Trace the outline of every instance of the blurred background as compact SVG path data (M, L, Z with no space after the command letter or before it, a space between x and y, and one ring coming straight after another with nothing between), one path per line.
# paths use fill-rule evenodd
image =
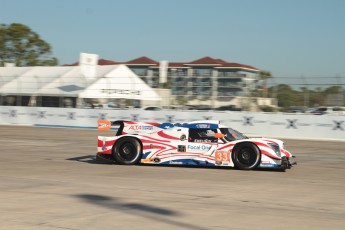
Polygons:
M65 1L57 2L15 0L3 2L0 9L0 105L6 106L59 107L75 108L132 109L159 110L164 109L305 113L342 113L344 105L344 92L345 74L344 70L345 50L345 20L343 12L345 1L333 0L331 4L322 0L283 1L265 0L258 2L229 0L203 1L192 0L160 1L153 0L139 1Z
M293 77L285 78L273 76L269 71L261 70L249 65L229 62L211 57L205 57L187 62L180 62L156 61L147 57L141 57L123 62L115 62L110 60L98 59L98 55L94 54L81 53L79 61L74 63L61 66L27 67L17 67L12 64L0 68L0 80L1 105L8 106L35 106L50 107L120 109L134 109L157 110L165 109L233 111L310 113L319 114L326 113L344 114L344 77L336 76L324 78L316 77ZM84 58L87 62L83 63Z

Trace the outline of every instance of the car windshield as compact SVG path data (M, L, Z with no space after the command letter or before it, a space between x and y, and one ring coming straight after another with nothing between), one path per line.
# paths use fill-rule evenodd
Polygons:
M221 132L225 135L225 139L229 141L241 140L242 139L247 139L248 137L238 131L231 128L220 128Z

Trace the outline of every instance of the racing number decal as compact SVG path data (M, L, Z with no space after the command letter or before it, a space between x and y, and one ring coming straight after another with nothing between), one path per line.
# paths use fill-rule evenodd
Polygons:
M215 161L220 162L230 162L230 152L228 151L216 151L215 154Z

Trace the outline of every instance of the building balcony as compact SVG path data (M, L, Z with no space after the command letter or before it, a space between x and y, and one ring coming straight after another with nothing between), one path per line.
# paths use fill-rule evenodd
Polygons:
M219 72L218 73L218 79L221 78L227 78L225 79L232 78L241 78L241 79L246 77L246 74L235 73Z
M186 73L182 73L176 72L178 73L172 73L168 72L168 76L171 77L185 77L189 75Z
M233 99L235 97L233 96L218 96L215 98L219 101L229 101Z
M196 98L199 100L210 100L211 99L211 95L198 95Z
M186 82L173 82L172 85L172 87L186 87Z
M221 91L222 89L229 88L243 88L245 85L242 83L218 83L218 90Z

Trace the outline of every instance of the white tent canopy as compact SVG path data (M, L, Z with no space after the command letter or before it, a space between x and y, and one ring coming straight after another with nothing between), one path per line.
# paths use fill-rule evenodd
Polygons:
M99 79L79 94L79 98L122 98L140 100L149 100L156 101L161 100L160 96L142 80L130 70L127 66L123 65L118 65L104 77Z
M84 76L80 66L66 66L44 67L0 67L0 95L45 96L68 97L93 98L108 98L106 99L116 98L142 100L150 100L154 101L161 100L160 96L125 65L112 65L99 66L95 66L95 74L92 78Z
M37 92L37 95L44 96L55 96L74 97L78 97L78 94L91 84L95 82L95 78L100 78L104 76L114 68L114 66L95 66L95 77L91 79L86 77L82 74L81 67L79 66L74 67L72 70L64 74L50 83L46 85Z
M33 68L31 67L0 67L0 88L4 85L10 82L27 71Z
M58 78L63 74L73 69L75 67L64 67L58 66L60 67L31 67L31 69L21 74L16 78L4 84L0 89L0 93L7 95L35 95L38 91L40 89L49 83ZM11 68L24 68L22 67L10 67ZM9 68L8 66L3 69Z

